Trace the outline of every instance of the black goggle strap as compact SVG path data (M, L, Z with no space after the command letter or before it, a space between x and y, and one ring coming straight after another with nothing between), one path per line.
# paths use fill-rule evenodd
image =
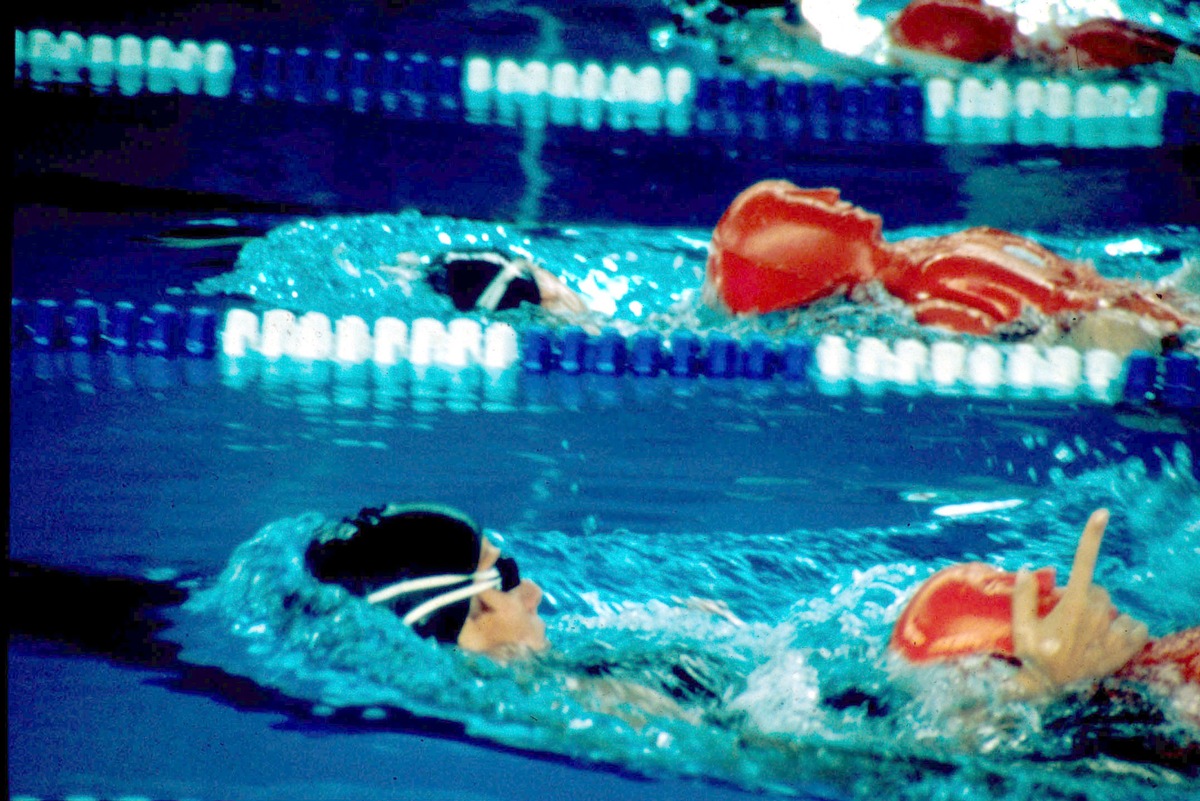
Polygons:
M385 603L403 595L463 584L468 585L439 594L415 607L404 615L402 622L408 626L412 626L440 609L470 598L489 589L510 590L519 584L519 574L514 559L501 557L492 568L470 574L449 574L405 580L382 588L365 596L369 604Z
M515 279L527 277L526 270L519 262L505 260L500 266L500 270L480 295L475 304L477 308L495 312L508 290L510 285Z

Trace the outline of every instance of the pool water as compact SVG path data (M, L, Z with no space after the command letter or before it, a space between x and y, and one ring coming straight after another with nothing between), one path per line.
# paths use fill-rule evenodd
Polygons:
M942 732L926 687L893 688L882 648L901 601L929 572L952 561L980 558L1011 568L1030 563L1067 567L1079 526L1092 506L1108 505L1114 517L1098 574L1119 605L1163 633L1191 623L1200 495L1187 437L1150 419L1115 419L1107 409L979 405L959 399L841 398L728 382L626 380L601 388L576 377L525 391L508 411L465 411L409 397L382 409L372 382L333 372L322 382L265 363L241 366L238 375L175 376L149 386L105 384L112 367L97 363L91 385L68 373L17 374L12 397L12 557L65 572L70 595L102 607L112 588L78 585L78 575L120 576L187 587L190 601L145 590L147 611L131 601L94 625L133 629L130 641L96 643L36 619L10 650L10 713L24 734L9 743L13 784L38 796L75 792L256 798L297 791L305 798L390 793L388 770L357 768L364 746L384 766L450 758L514 773L513 785L563 780L606 797L637 797L624 773L653 777L661 797L768 791L824 797L936 797L965 782L988 797L1019 797L1033 787L1050 797L1123 797L1149 788L1186 797L1194 783L1179 766L1090 753L1086 726L1049 738L1026 718L1006 742L984 753ZM555 648L573 659L625 660L655 675L654 653L699 654L729 682L734 719L690 721L652 715L639 725L594 710L563 687L561 671L507 671L445 652L296 574L297 559L318 517L333 519L384 499L435 499L469 509L547 591L546 615ZM481 788L514 799L523 793L426 769L406 785L462 794ZM296 593L322 594L328 617L290 618L279 599ZM823 701L855 692L880 700L888 714L869 717L864 703L835 709ZM722 600L743 626L686 604L691 596ZM158 604L172 628L148 627L144 618ZM967 503L1000 503L1001 511L968 514ZM149 758L157 766L150 776L134 767ZM163 645L148 655L142 637Z
M1200 450L1194 417L1075 400L820 390L810 382L479 371L220 355L213 359L18 349L11 351L9 785L13 797L203 799L709 799L1194 798L1200 790L1196 697L1144 694L1095 705L1075 698L1041 708L989 698L987 665L908 672L889 662L884 645L903 601L928 574L952 562L980 559L1009 569L1049 563L1065 576L1082 522L1099 505L1113 512L1097 575L1119 606L1160 634L1196 625L1200 599ZM1065 255L1093 260L1105 275L1157 280L1200 256L1195 184L1179 149L1124 151L730 142L616 131L530 130L172 95L105 98L20 88L13 251L13 297L185 304L449 319L444 300L381 281L377 269L401 251L484 244L527 253L562 273L589 301L597 326L809 337L851 329L859 336L932 338L897 309L836 303L747 325L714 316L696 298L710 226L737 190L768 175L830 186L884 215L889 239L979 224L1018 227ZM466 509L547 593L543 608L553 649L545 658L505 668L422 642L391 618L303 575L298 560L315 527L385 501L432 500ZM345 46L420 46L470 28L472 48L538 47L545 19L470 3L396 10L311 5ZM286 15L246 6L222 16L183 6L163 20L143 10L97 9L144 33L230 37L244 29L286 46L309 41ZM562 11L561 38L570 53L594 47L594 14L612 31L611 51L636 55L658 4L628 2ZM200 222L263 235L248 242L173 248L160 235ZM657 688L653 702L629 700L631 685ZM534 321L521 310L499 318L521 330ZM374 22L396 13L394 37Z

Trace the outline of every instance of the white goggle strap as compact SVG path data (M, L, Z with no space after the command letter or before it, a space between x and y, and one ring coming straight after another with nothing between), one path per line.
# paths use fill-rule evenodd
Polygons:
M506 261L501 267L500 271L481 294L476 302L476 307L489 311L495 311L512 281L523 275L523 269L514 262Z
M379 589L366 596L366 601L371 604L377 604L389 601L402 595L469 582L488 581L489 585L500 579L498 569L494 568L470 574L450 574L431 576L406 580Z
M412 626L432 613L442 608L472 597L490 589L499 589L501 585L498 574L495 579L476 582L466 587L441 594L431 599L411 610L403 617L402 622L407 626Z

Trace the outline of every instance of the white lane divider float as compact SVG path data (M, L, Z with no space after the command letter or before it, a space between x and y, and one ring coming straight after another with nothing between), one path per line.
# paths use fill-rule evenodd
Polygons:
M518 361L519 344L516 330L506 323L483 324L471 318L455 318L447 324L432 318L420 318L409 323L393 317L383 317L370 324L360 317L351 315L332 320L319 312L309 312L298 318L292 311L271 308L260 315L238 307L227 312L219 337L223 354L238 359L254 352L271 360L286 357L302 361L335 361L349 366L370 361L385 367L405 362L418 366L439 365L451 368L482 367L490 371L504 371Z
M184 40L177 43L161 35L147 39L131 34L112 36L96 34L86 38L74 31L66 31L58 35L42 28L24 33L18 30L15 37L15 67L18 72L27 65L29 79L36 84L58 83L81 84L86 79L93 89L103 92L115 87L123 95L132 96L146 90L158 95L176 91L191 95L203 93L223 98L230 93L235 65L231 47L223 41L215 40L202 44L194 40Z

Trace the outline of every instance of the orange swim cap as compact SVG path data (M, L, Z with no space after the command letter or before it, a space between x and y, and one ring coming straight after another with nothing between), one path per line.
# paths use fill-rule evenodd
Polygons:
M983 563L964 563L945 568L927 580L910 600L894 627L889 647L910 661L920 663L979 653L1015 656L1012 632L1012 597L1017 575ZM1049 613L1061 598L1061 590L1055 587L1055 570L1048 567L1032 572L1037 585L1039 618Z

